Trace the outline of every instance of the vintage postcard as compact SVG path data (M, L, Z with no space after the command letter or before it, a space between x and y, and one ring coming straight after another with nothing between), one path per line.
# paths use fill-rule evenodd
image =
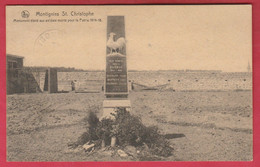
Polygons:
M253 141L252 72L252 5L116 5L62 5L6 6L6 118L7 154L6 161L14 162L21 161L35 162L78 161L84 162L89 161L253 161Z

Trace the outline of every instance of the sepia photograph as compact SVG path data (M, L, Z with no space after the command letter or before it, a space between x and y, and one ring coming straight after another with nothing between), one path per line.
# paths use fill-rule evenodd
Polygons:
M213 5L23 5L6 5L6 12L6 162L56 162L121 161L253 161L253 107L252 82L252 5L248 4L218 5Z

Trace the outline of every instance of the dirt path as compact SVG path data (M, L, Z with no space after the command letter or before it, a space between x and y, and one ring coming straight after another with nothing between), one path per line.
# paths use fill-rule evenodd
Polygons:
M157 125L161 131L161 133L166 135L174 147L174 152L173 156L163 159L169 161L222 161L226 160L231 161L235 161L239 160L244 161L252 159L252 103L251 92L246 91L242 92L131 92L129 97L131 101L133 114L139 115L142 119L145 125ZM62 94L39 94L7 95L7 161L123 161L138 160L130 157L123 158L118 156L113 156L108 152L95 152L91 155L87 155L84 151L72 152L68 150L67 145L69 142L74 141L85 131L86 126L83 121L90 110L96 110L98 115L102 114L101 109L104 97L102 93L92 93L88 94L72 93Z

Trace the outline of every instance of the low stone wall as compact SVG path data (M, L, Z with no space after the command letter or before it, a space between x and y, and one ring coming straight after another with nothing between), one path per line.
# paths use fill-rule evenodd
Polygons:
M149 87L157 87L164 84L164 89L172 89L178 91L212 90L252 90L252 73L241 72L239 73L230 73L218 72L214 73L206 72L148 72L128 72L129 88L133 88L135 91L135 84L139 85L143 85ZM103 72L57 72L58 82L58 92L79 91L102 91L103 89L105 73ZM22 70L18 71L10 72L7 78L7 86L8 94L13 93L29 93L40 92L44 91L45 72L38 72L27 70Z
M155 73L149 72L139 73L130 73L128 77L132 79L132 82L151 86L162 85L167 83L170 85L167 87L177 90L225 90L246 89L252 89L252 73L200 73L194 72L196 73L189 72L177 73L157 72L159 73L153 72Z
M58 72L58 91L62 92L73 91L93 91L97 92L98 91L102 91L102 87L104 82L104 73L102 72Z
M167 84L167 89L182 90L240 90L238 89L245 90L252 90L252 73L241 72L239 73L228 73L220 72L216 73L204 72L148 72L128 72L128 80L134 83L135 83L147 86L154 87ZM74 81L78 83L78 84L83 83L87 80L97 80L100 84L104 80L104 76L105 78L104 72L58 72L58 81L61 82L70 81Z

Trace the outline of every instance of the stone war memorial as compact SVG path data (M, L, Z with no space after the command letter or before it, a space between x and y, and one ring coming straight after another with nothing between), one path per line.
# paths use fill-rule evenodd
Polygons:
M107 16L107 36L106 63L105 84L104 91L106 99L103 102L103 117L109 117L112 112L118 107L122 108L126 108L129 112L131 107L129 99L128 101L128 94L127 65L126 47L125 32L125 23L124 16Z

